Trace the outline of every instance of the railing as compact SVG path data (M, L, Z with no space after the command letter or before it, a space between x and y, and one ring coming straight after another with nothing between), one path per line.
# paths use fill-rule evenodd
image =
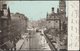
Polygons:
M53 45L51 41L47 35L45 33L44 36L46 39L51 49L51 51L57 51L57 48L56 50L55 45Z

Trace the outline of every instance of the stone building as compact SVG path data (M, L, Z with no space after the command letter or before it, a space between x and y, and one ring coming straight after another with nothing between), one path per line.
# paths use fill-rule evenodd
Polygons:
M56 39L55 42L57 42L58 43L58 48L56 49L63 51L63 49L65 49L65 51L67 50L67 23L68 23L67 21L68 21L67 17L66 17L66 1L65 0L59 0L59 8L57 8L57 13L54 12L54 7L52 8L52 13L49 14L47 14L46 22L47 21L47 29L48 31L46 31L47 33L46 34L48 33L49 36L51 34L52 37L53 37L53 39ZM60 45L62 43L62 46ZM48 32L50 32L49 34ZM54 36L56 36L54 37ZM59 40L57 41L57 40ZM54 40L53 40L54 41ZM58 43L59 42L59 43ZM57 45L57 44L56 45Z
M52 9L52 13L51 14L47 14L47 28L52 28L56 30L58 32L60 33L58 34L63 34L67 32L67 23L66 10L66 1L64 0L60 0L59 3L59 8L57 8L57 13L54 12L54 6Z
M0 45L4 44L5 42L9 41L9 37L10 25L9 27L11 19L10 18L10 11L8 7L7 9L7 4L2 4L2 7L0 11ZM6 45L3 45L1 48L3 49L8 47L3 47Z
M11 43L14 45L13 49L14 47L14 51L16 51L16 44L18 40L19 42L19 38L20 40L22 36L21 35L26 33L27 29L27 25L28 19L25 15L20 13L17 13L13 14L15 13L10 13L11 17L10 28L9 34L10 38L9 40L14 43Z
M59 21L60 21L58 16L60 16L58 14L54 12L54 8L52 8L52 13L51 14L47 14L47 28L51 28L59 30Z
M12 24L11 25L11 29L14 35L19 35L22 36L20 35L25 33L27 29L27 25L28 19L24 14L18 13L15 14L11 13L11 20Z

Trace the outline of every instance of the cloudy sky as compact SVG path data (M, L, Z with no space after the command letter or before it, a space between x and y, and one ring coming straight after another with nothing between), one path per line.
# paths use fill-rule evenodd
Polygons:
M51 12L51 8L54 7L55 7L55 13L56 11L59 6L59 1L9 1L8 3L8 7L9 6L12 13L16 13L17 12L25 14L29 19L30 20L38 20L42 18L45 18L48 11L49 14Z

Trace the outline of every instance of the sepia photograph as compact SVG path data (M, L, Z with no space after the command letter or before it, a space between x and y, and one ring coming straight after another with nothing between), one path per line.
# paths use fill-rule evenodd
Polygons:
M80 38L79 39L80 33L80 24L79 7L80 1L78 0L71 0L73 1L65 0L40 0L42 1L38 0L6 0L8 1L4 0L0 0L0 51L78 51L80 50L80 46L79 42Z

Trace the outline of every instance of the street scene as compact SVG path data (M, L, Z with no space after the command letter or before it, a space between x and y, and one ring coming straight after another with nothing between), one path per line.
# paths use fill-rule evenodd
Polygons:
M25 50L26 51L67 51L67 24L66 9L66 1L64 0L58 0L60 1L46 2L42 2L40 3L42 4L37 4L41 2L36 1L35 2L21 1L16 1L18 2L12 1L14 2L6 1L0 1L0 10L1 8L0 13L0 50L3 51L19 51L17 50L21 51ZM51 11L48 11L51 13L46 12L46 7L51 9ZM42 16L42 14L43 14L46 13L45 17L43 17L44 15ZM54 6L51 4L55 4L55 6ZM43 8L42 7L44 8L42 9L39 8L39 7ZM52 5L52 6L49 7L49 5ZM41 10L39 12L38 8L39 9ZM21 8L21 10L19 9L17 8ZM24 8L24 9L22 8L23 6ZM23 5L24 2L24 7ZM38 11L33 11L36 10ZM37 17L40 16L41 16L41 17ZM27 11L27 15L26 13ZM56 4L57 3L59 4ZM24 13L21 13L22 12ZM30 16L27 16L28 15Z
M20 50L24 50L33 51L44 51L48 50L51 51L49 45L48 47L48 43L47 43L45 38L44 37L39 34L41 33L37 33L33 34L33 33L29 36L31 37L26 38L28 37L25 38L24 43L21 48Z
M58 1L0 1L0 51L67 51L68 39L68 17L66 15L66 1L64 0L60 0Z

